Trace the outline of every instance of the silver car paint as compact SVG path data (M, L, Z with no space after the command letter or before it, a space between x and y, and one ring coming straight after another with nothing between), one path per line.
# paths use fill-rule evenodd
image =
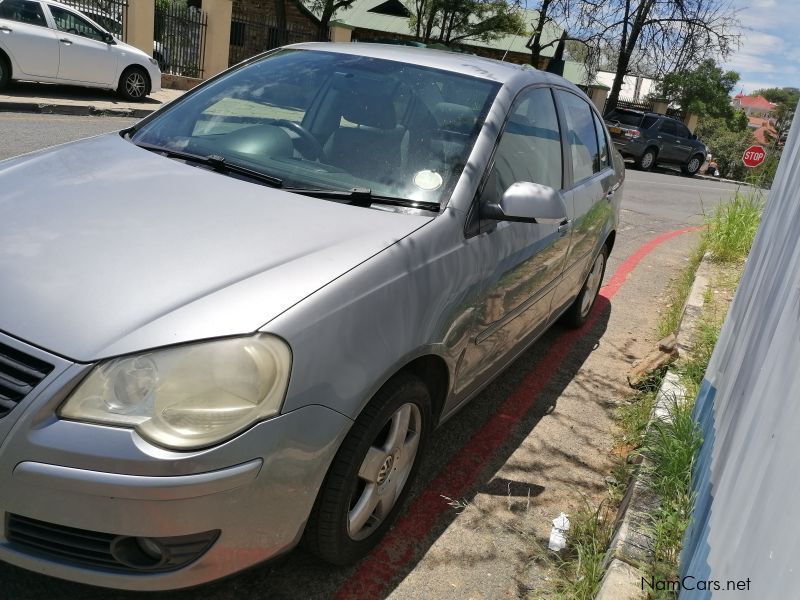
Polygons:
M176 535L220 528L223 535L206 555L179 571L150 575L122 575L58 563L17 551L0 536L0 560L68 579L127 589L166 589L194 585L226 575L285 551L298 541L322 479L339 445L360 410L387 379L417 357L431 357L447 376L447 390L441 399L441 418L448 418L544 330L577 293L594 255L617 225L621 189L605 200L601 192L619 184L612 169L563 194L574 229L559 240L567 265L573 252L567 248L577 229L591 234L569 270L516 315L496 314L486 308L500 275L519 264L498 265L498 258L513 256L523 232L542 225L503 222L476 235L465 235L468 213L513 99L526 86L546 82L576 89L555 76L474 57L385 46L337 45L320 48L415 62L496 79L503 84L447 206L435 217L352 207L285 193L207 172L137 149L117 136L105 136L0 164L0 262L0 331L0 341L56 363L56 369L17 409L0 422L0 511L85 529L141 536ZM130 430L58 420L53 413L92 364L102 357L204 338L253 332L257 329L282 336L293 349L292 375L282 414L216 447L187 454L152 447ZM251 483L243 483L238 468L257 459L264 463ZM148 477L170 477L169 482L147 493ZM58 504L48 497L57 489Z

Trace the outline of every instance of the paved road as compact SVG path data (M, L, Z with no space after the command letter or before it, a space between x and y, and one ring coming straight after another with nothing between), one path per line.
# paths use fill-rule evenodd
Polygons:
M620 229L605 280L612 281L596 305L592 325L576 333L555 327L439 432L420 468L420 477L399 524L371 558L351 569L333 569L298 549L277 565L252 570L228 580L189 591L145 597L174 600L220 600L230 598L467 598L537 597L536 588L550 573L535 560L535 544L546 540L551 520L562 510L573 513L581 508L583 496L597 502L605 490L605 479L613 463L613 412L626 393L625 374L631 363L646 353L656 341L653 333L669 279L682 268L698 234L681 234L643 252L643 245L663 234L702 222L704 211L733 193L734 186L662 173L628 172ZM0 156L5 157L46 145L128 126L128 120L0 114ZM135 598L137 594L106 591L59 581L0 564L0 597L17 600L68 597L102 600ZM441 496L466 500L466 508L455 510Z

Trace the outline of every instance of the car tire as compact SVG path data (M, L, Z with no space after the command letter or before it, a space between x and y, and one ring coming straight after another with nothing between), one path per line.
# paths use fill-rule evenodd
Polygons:
M700 169L703 163L703 159L700 155L692 156L687 164L681 166L681 170L684 175L691 177L695 175Z
M641 170L645 171L649 171L656 164L657 152L654 148L648 148L636 161L636 166Z
M150 85L149 76L144 68L136 66L131 66L124 70L120 78L117 90L120 95L127 100L132 101L142 101L150 92Z
M580 292L571 306L567 310L562 318L563 323L569 327L574 328L582 327L588 319L597 297L601 286L609 253L607 245L604 245L593 262L592 267L582 287Z
M11 80L11 72L10 63L6 57L1 51L0 54L0 89L4 88L8 85Z
M303 546L327 562L337 565L351 564L366 555L377 543L394 521L412 484L432 426L431 399L428 389L420 379L407 373L399 373L383 386L359 416L344 440L336 455L320 490L303 536Z

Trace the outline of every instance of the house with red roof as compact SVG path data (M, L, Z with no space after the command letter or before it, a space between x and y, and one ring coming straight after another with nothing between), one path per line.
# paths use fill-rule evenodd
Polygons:
M769 101L761 95L753 96L747 96L742 93L738 93L732 100L731 105L735 108L739 108L745 111L748 117L756 117L769 118L773 110L777 108L777 105Z

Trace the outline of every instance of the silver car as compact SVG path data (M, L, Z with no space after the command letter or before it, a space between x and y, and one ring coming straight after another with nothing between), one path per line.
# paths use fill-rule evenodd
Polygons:
M301 542L328 562L345 565L365 555L393 523L431 435L556 321L580 327L590 314L616 234L624 168L597 111L578 88L559 77L517 65L432 50L369 44L301 44L259 56L212 79L128 130L84 140L0 163L0 516L0 560L42 573L87 584L137 590L164 590L209 582L286 552Z

